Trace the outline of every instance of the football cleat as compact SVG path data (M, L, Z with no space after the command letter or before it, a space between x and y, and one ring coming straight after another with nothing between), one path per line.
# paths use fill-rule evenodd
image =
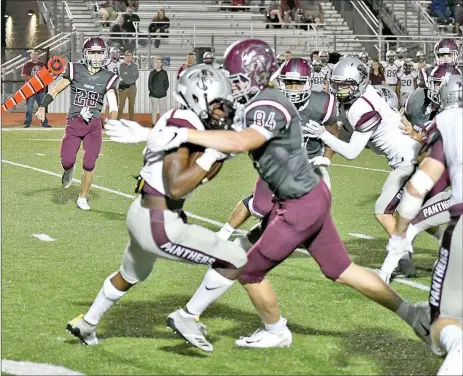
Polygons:
M260 328L255 331L251 336L245 337L241 337L234 342L237 347L250 348L262 348L285 347L289 347L292 343L292 334L290 330L286 327L282 332L276 332L270 331L264 328Z
M415 277L416 275L416 269L411 259L412 258L405 258L400 260L399 260L398 264L395 270L393 271L392 276L394 278L408 278Z
M91 210L91 207L89 206L87 198L85 198L79 197L77 201L77 206L82 210L86 211Z
M83 318L85 314L81 314L67 323L66 329L69 333L80 340L82 344L87 345L97 345L99 342L96 336L96 327L86 322Z
M72 182L72 177L74 170L75 167L72 168L64 171L62 177L62 185L65 189L69 188Z
M187 313L182 309L178 309L177 311L171 313L168 317L167 324L174 332L178 334L191 344L206 352L213 352L213 345L205 339L205 335L207 334L205 325L200 322L199 317L197 317Z

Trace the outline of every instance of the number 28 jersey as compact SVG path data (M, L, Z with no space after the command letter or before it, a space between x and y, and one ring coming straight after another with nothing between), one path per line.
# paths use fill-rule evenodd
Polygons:
M67 114L67 118L78 116L84 107L88 107L95 118L100 118L104 97L107 92L112 89L117 89L118 79L118 75L105 69L101 69L95 74L90 73L86 65L78 63L69 62L66 66L63 76L71 82L70 89L70 106Z

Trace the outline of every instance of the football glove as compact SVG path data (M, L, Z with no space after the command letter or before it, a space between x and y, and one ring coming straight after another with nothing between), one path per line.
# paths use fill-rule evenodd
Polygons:
M329 167L331 163L331 161L329 158L322 156L318 156L309 160L314 166L319 167Z
M149 137L147 146L151 151L157 152L174 149L187 142L188 130L187 128L179 128L171 126L167 126L156 131Z
M146 128L140 125L136 122L123 119L124 120L109 120L105 125L106 134L109 136L110 140L116 142L126 144L134 144L147 141L152 128Z
M307 136L311 138L320 138L323 134L325 131L325 127L316 122L312 120L309 120L309 122L302 126L302 130L305 136Z
M81 117L85 120L86 124L87 123L92 119L93 115L91 112L89 107L83 107L81 111L80 112Z

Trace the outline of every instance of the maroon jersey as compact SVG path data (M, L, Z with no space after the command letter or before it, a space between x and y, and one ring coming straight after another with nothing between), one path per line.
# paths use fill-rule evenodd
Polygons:
M35 76L41 68L45 66L46 65L42 62L38 61L38 62L37 62L30 61L26 62L22 69L21 74L23 76ZM38 91L38 93L41 93L45 91L45 88L41 89L43 90Z

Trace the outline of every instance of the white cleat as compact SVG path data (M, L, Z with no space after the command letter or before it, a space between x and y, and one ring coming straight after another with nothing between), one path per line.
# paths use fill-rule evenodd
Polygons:
M167 324L173 331L177 333L187 341L196 347L204 351L209 352L213 352L213 345L205 339L206 331L206 326L200 322L199 318L187 313L183 309L179 309L176 311L171 313L168 317Z
M77 206L82 210L86 211L91 210L91 208L88 203L88 199L86 198L79 197L77 201Z
M270 331L264 328L260 328L255 331L251 336L247 337L241 337L234 342L237 347L250 348L264 348L285 347L289 347L292 343L292 334L290 330L286 327L282 332L276 332Z
M74 170L75 167L72 168L64 171L62 177L62 185L64 189L65 189L69 188L72 183L72 177Z
M66 329L69 333L80 340L82 344L87 345L97 345L99 342L96 336L96 327L88 323L83 319L84 315L80 313L80 315L67 323Z

